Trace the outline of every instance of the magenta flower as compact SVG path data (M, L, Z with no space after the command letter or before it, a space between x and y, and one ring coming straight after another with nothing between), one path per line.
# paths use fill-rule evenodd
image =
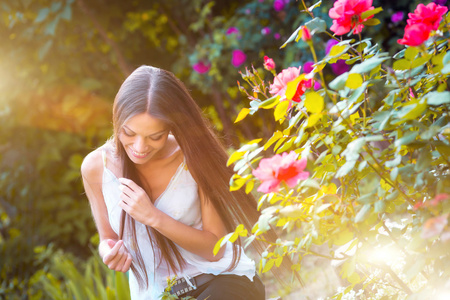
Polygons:
M285 6L285 1L283 0L275 0L273 4L273 7L277 12L283 10Z
M448 7L438 5L432 2L427 5L419 4L413 13L408 14L409 18L407 22L408 25L417 24L424 24L428 26L433 30L437 30L439 26L440 21L442 20L442 16L448 11Z
M267 35L271 33L271 29L268 27L264 27L261 31L261 32L263 35Z
M446 4L447 0L433 0L432 2L436 3L437 5L441 5L442 6Z
M238 28L234 27L230 27L226 32L226 35L237 34L241 33L240 32Z
M275 33L274 36L275 39L277 40L281 38L281 34L279 33Z
M235 68L236 66L236 68L240 66L245 62L247 57L245 53L243 51L239 50L233 50L232 54L232 58L231 63L232 63Z
M431 30L431 27L423 23L418 23L414 24L410 24L406 25L403 39L399 39L396 41L400 44L411 46L418 46L425 42L429 38Z
M314 62L312 61L308 61L303 64L303 69L304 73L310 73L313 69Z
M333 23L329 30L333 31L337 35L342 35L347 33L353 30L353 33L356 34L360 33L364 27L363 22L373 17L374 16L369 16L368 18L362 19L361 14L366 11L374 9L372 5L373 0L338 0L334 2L334 7L329 10L329 16L333 19Z
M336 63L330 64L330 66L334 74L339 75L340 75L350 70L350 66L346 64L345 60L337 60Z
M298 154L293 151L289 153L284 153L281 155L277 154L271 158L262 159L257 169L253 170L253 175L259 179L261 183L257 190L264 193L278 192L281 183L284 182L290 187L297 185L300 180L304 180L308 178L310 172L303 172L307 164L307 160L304 158L300 160L297 160Z
M205 63L201 61L193 65L193 68L197 73L202 74L208 72L210 70L211 64L205 64Z
M391 16L391 22L393 23L397 23L402 21L404 17L404 13L403 11L399 11L395 13Z
M329 64L334 74L339 75L340 75L350 70L350 66L345 63L345 60L337 60L336 63ZM332 39L328 40L327 42L325 51L327 55L328 54L333 46L339 43L339 41Z

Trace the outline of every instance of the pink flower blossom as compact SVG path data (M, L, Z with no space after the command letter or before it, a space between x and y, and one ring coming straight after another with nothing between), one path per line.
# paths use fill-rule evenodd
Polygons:
M373 0L336 0L333 7L329 12L329 16L333 19L333 23L330 29L333 32L338 35L342 35L347 33L353 30L353 33L356 34L360 33L364 27L363 22L373 17L374 16L369 16L368 18L362 19L361 14L366 11L374 9L372 5Z
M337 60L336 63L330 64L330 66L334 74L339 75L340 75L350 70L350 66L346 64L345 60Z
M283 97L285 94L288 82L289 82L295 79L300 75L301 67L296 68L294 67L290 67L286 69L285 69L274 78L274 83L270 86L270 90L269 92L273 95L279 95Z
M422 229L422 233L421 235L423 239L426 239L434 237L439 235L442 233L448 222L447 217L448 219L448 214L428 219L424 224Z
M270 87L269 93L273 95L277 95L281 96L281 99L286 99L286 95L285 95L288 83L296 79L300 74L301 67L296 68L294 67L289 67L281 72L275 77L274 82ZM294 95L291 100L295 102L301 102L301 96L305 93L307 89L309 89L313 86L313 82L312 78L307 80L301 80L298 84Z
M261 32L263 35L267 35L271 33L271 29L268 27L264 27L261 31Z
M281 183L284 182L290 187L297 185L300 180L304 180L308 178L310 172L303 172L307 164L307 160L304 158L300 160L297 160L298 154L293 151L289 153L284 153L281 155L277 154L271 158L262 159L257 169L253 170L252 174L261 181L261 184L257 190L264 193L278 192Z
M432 28L423 23L416 23L418 24L413 24L409 25L409 24L405 27L405 31L403 39L399 39L396 41L400 44L411 46L418 46L425 42L429 37L431 29Z
M226 35L237 34L241 33L240 32L238 28L234 27L230 27L226 32Z
M439 204L439 203L450 199L450 195L443 193L436 195L434 199L429 203L434 206L435 206Z
M391 16L391 22L393 23L397 23L402 21L404 17L404 13L403 11L399 11L395 13Z
M269 71L274 70L276 66L274 61L273 59L268 57L269 56L264 56L264 68Z
M312 37L311 38L311 33L309 29L307 28L309 27L303 26L302 27L302 40L308 42L306 41L310 41Z
M275 33L274 36L275 39L277 40L281 38L281 34L279 33Z
M201 61L193 65L193 68L197 73L202 74L208 72L210 70L211 64L205 64L205 63Z
M419 4L413 13L408 13L409 19L407 22L409 25L421 23L427 25L432 30L436 30L439 28L439 24L442 19L442 17L448 10L448 8L444 6L438 5L432 2L426 6L422 4Z
M243 51L239 50L233 50L232 54L232 58L231 63L232 63L235 68L236 66L236 68L240 66L245 62L247 57L245 53Z

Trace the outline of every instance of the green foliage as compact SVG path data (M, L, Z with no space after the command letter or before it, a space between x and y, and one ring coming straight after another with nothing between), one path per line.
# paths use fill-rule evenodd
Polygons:
M244 90L252 102L238 117L239 121L261 110L272 110L273 119L281 124L282 128L273 132L272 137L261 144L257 141L250 142L231 155L229 164L234 163L235 174L231 183L231 190L243 188L248 181L253 183L245 188L250 193L256 180L251 171L257 167L261 158L278 153L293 151L308 159L310 178L291 188L285 184L278 190L260 196L258 202L261 215L248 237L247 244L258 238L273 225L283 232L283 238L268 247L260 263L260 272L267 272L288 256L294 261L294 268L301 271L302 259L307 256L327 257L338 267L341 277L350 285L344 290L340 290L334 298L358 295L359 299L384 299L388 297L415 299L434 297L445 291L444 285L450 274L448 241L450 230L447 224L450 213L450 103L447 66L449 61L448 48L449 31L448 18L440 27L441 33L425 46L408 48L392 57L369 39L358 41L352 39L340 41L322 60L315 58L315 69L310 75L323 86L317 91L306 90L299 103L277 98L275 105L265 105L274 101L268 92L268 82L261 79L261 73L248 71L243 77L251 92ZM324 77L324 66L343 58L351 67L350 71L335 78ZM328 254L320 254L314 251L319 246L327 246ZM311 53L315 53L316 44L311 42ZM290 88L288 83L285 97L289 99ZM235 235L243 233L242 228L237 228ZM298 79L292 91L297 90Z
M75 261L79 259L75 259L59 250L55 251L52 247L37 247L35 250L37 260L50 260L45 268L38 271L33 275L30 281L31 288L28 293L29 299L82 299L97 300L130 299L130 292L128 284L128 279L126 273L116 272L108 269L96 252L84 263L80 270L80 264Z

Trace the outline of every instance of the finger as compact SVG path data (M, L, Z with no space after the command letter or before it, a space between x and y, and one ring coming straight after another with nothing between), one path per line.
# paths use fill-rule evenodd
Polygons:
M131 254L128 254L127 260L126 261L122 269L122 272L127 272L130 268L132 262L132 258Z
M129 187L127 185L121 184L119 187L119 188L122 192L123 193L129 197L132 198L130 197L134 194L134 190L133 190Z
M115 268L116 271L122 271L123 268L128 258L128 254L127 253L123 253L123 255L121 255L120 259L117 264Z
M140 188L139 187L139 186L131 180L126 178L119 178L119 182L124 185L128 187L132 190L134 191Z
M121 240L119 240L104 257L103 260L106 265L109 262L117 255L118 251L122 245L123 243L123 241Z

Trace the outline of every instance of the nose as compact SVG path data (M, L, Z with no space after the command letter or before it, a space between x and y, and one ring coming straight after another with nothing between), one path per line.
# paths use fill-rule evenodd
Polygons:
M143 153L146 152L147 148L147 147L146 143L145 138L139 137L137 137L133 145L135 151Z

